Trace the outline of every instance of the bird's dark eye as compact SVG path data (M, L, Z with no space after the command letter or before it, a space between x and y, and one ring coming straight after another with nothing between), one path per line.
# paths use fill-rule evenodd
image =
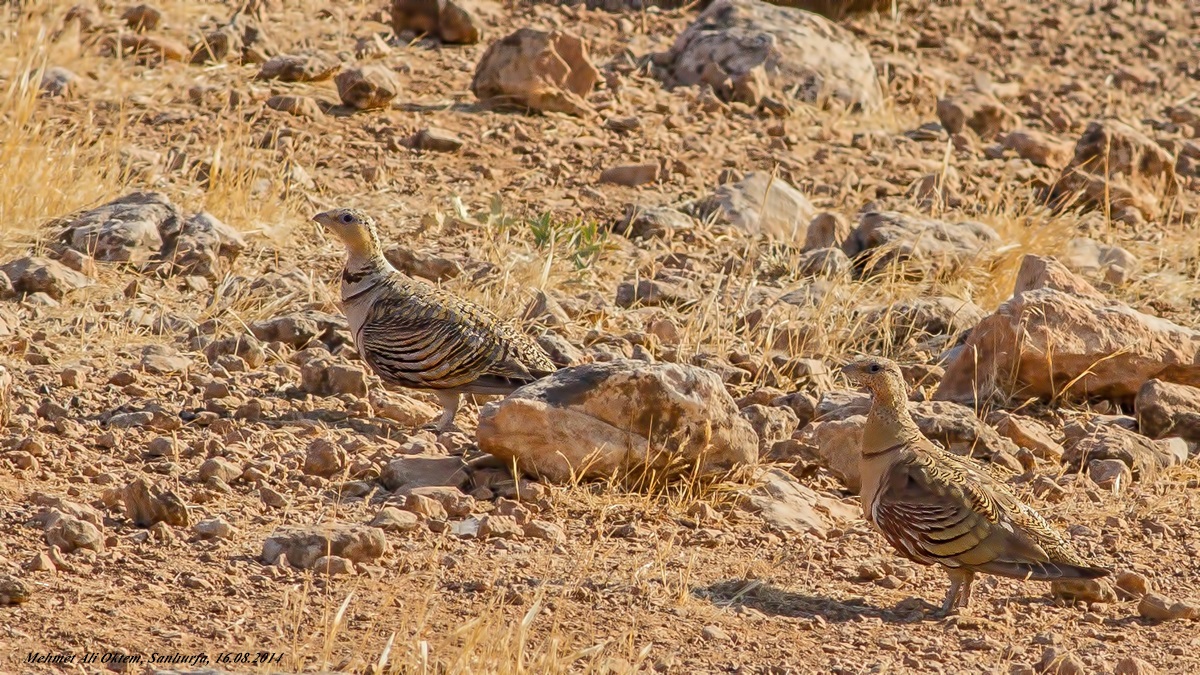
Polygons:
M877 364L872 364L869 369L871 373L872 372L874 373L880 371L880 366Z
M346 224L350 224L353 220L353 216L347 212L341 217L341 221Z

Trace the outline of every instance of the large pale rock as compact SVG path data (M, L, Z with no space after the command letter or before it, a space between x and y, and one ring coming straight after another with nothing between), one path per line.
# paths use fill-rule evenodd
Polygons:
M470 88L480 101L498 106L527 108L544 112L559 112L585 117L593 116L595 112L586 99L601 76L589 58L586 43L577 35L564 31L544 31L531 28L522 28L489 46L477 65Z
M785 181L766 172L752 172L740 181L719 186L712 195L694 205L694 209L703 220L715 217L716 221L731 224L753 235L760 234L779 241L800 243L806 240L809 223L817 212L807 197Z
M103 528L103 517L97 509L91 506L69 500L57 495L41 493L33 493L30 497L30 502L41 507L33 519L45 529L49 528L62 513L91 523L98 528Z
M913 411L914 419L924 435L954 453L987 461L1014 471L1020 471L1021 467L1015 456L1019 450L1017 445L978 418L971 408L953 403L938 401L929 401L916 404Z
M1086 280L1071 271L1054 257L1034 255L1026 255L1023 259L1014 284L1014 296L1031 290L1044 289L1051 289L1084 298L1100 301L1108 301L1107 297Z
M1143 596L1139 602L1138 611L1141 616L1152 621L1159 621L1190 620L1200 619L1200 604L1184 602L1174 602L1161 594L1152 592Z
M51 518L46 527L45 538L48 545L58 547L64 554L81 549L103 552L105 548L103 534L95 524L70 515L58 513L55 517Z
M522 471L561 483L572 476L601 477L651 470L661 474L682 471L711 474L756 461L759 441L749 423L741 415L718 375L697 367L665 363L653 364L632 360L618 360L568 368L520 389L506 399L486 405L480 412L478 447L507 462L515 461Z
M179 353L173 348L167 345L151 344L141 349L142 355L139 365L140 369L146 372L159 375L165 375L185 371L193 365L191 359Z
M865 413L827 421L814 421L802 429L797 434L797 439L802 443L803 455L826 469L852 492L857 494L861 488L860 464L863 428L866 422Z
M251 324L250 329L257 339L266 343L277 341L288 345L297 350L303 349L315 340L330 348L342 343L338 331L347 329L347 323L343 317L330 314L311 309L300 310L300 311L271 317Z
M760 404L753 404L742 408L741 414L751 425L759 440L759 456L765 455L775 443L785 440L791 437L799 426L799 416L791 408L782 406L768 406Z
M443 486L414 487L405 498L424 497L439 503L446 512L448 517L457 518L468 516L475 507L475 501L471 496L464 493L456 487Z
M420 525L420 518L416 513L391 506L386 506L381 509L373 519L370 525L388 532L402 533L417 529Z
M899 265L905 272L922 276L951 273L977 261L982 253L994 247L1001 238L987 225L974 221L954 223L893 212L880 212L872 211L863 214L858 225L843 244L843 249L855 262L856 267L865 275L875 274L893 265Z
M1020 270L1015 294L973 330L963 346L946 366L946 373L933 398L968 403L991 396L1048 399L1063 395L1105 398L1130 404L1144 383L1153 379L1200 387L1200 332L1106 299L1087 283L1053 260L1027 255Z
M165 194L155 192L137 191L125 195L105 204L53 224L57 227L59 240L70 248L106 262L156 263L165 274L184 274L216 278L218 261L231 262L245 249L245 241L238 231L204 211L186 218Z
M177 207L161 192L133 192L96 208L81 213L63 226L59 238L63 243L100 261L117 262L143 262L162 248L161 228L165 225L176 224L182 217Z
M1154 379L1145 383L1138 392L1135 401L1135 407L1141 433L1153 438L1177 436L1194 443L1200 443L1200 388L1170 383Z
M769 94L777 96L792 95L807 103L822 103L830 99L865 109L878 109L884 99L868 49L852 33L821 16L797 9L775 6L759 0L716 0L678 37L668 52L653 55L657 75L669 86L708 85L722 98L756 104Z
M480 41L484 22L478 17L481 3L477 0L391 0L391 24L394 32L398 34L407 31L434 36L442 42L454 44L474 44ZM493 9L489 4L486 9Z
M1175 161L1168 152L1143 133L1124 123L1111 119L1092 121L1076 143L1073 158L1063 169L1051 192L1051 198L1063 206L1082 204L1102 209L1107 207L1117 218L1128 219L1124 214L1134 211L1144 219L1156 219L1163 211L1165 203L1180 194L1181 182L1175 171Z
M274 564L281 556L285 556L288 563L296 568L313 569L320 558L329 555L345 558L355 563L369 563L381 557L388 549L387 540L382 529L365 525L321 524L308 526L286 526L278 528L263 544L261 559L265 564Z
M760 471L754 480L755 486L741 494L741 505L758 515L771 527L786 533L799 534L811 534L822 539L826 539L831 528L842 527L858 518L861 509L818 492L801 483L788 473L776 468Z
M55 300L60 299L68 292L91 286L94 282L86 276L56 261L36 256L25 256L0 265L0 273L9 278L14 291L22 294L44 293Z

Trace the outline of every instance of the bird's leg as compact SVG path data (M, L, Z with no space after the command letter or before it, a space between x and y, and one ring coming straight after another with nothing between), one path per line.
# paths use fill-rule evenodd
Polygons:
M447 430L452 426L461 401L461 396L457 393L442 391L437 391L436 395L443 408L443 413L436 423L435 428L439 433Z
M956 571L960 573L963 577L962 586L959 595L959 600L957 607L964 609L968 607L970 600L972 585L975 574L973 570L961 569Z
M949 613L951 609L961 606L960 599L965 584L969 593L970 581L974 574L970 571L953 568L948 568L947 573L950 580L950 586L942 606L938 614L945 617Z

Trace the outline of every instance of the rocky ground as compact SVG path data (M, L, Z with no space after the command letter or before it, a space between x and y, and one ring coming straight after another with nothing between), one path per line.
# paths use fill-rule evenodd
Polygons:
M235 672L1183 673L1200 667L1200 216L1200 5L1195 2L905 2L849 17L818 2L837 22L751 0L684 7L447 4L440 13L410 2L88 3L5 3L0 42L0 637L3 672L151 672L205 665ZM903 364L921 430L953 451L978 457L1115 576L1082 589L984 579L969 611L940 620L927 615L945 593L945 574L901 560L859 516L856 455L865 402L836 372L855 353L886 354ZM397 267L512 317L568 369L507 399L468 404L449 433L422 428L438 411L432 396L383 390L358 359L336 303L342 248L307 219L333 205L373 212ZM151 663L153 655L205 655L207 663ZM76 656L73 663L28 663L29 653ZM85 653L125 655L83 664Z

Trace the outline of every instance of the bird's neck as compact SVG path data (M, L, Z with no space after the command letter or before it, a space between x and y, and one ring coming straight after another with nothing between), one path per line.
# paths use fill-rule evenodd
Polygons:
M385 258L381 241L374 227L354 229L341 234L347 251L347 257L345 267L347 274L368 274L376 272L385 272L396 271Z
M346 269L358 269L382 263L387 264L384 258L381 241L373 228L363 228L350 231L342 234L348 255L346 265Z
M908 397L902 385L889 383L889 385L873 392L873 401L863 432L862 451L864 456L878 455L900 447L903 443L921 436L919 429L908 410Z
M398 277L397 271L384 256L377 239L369 245L361 247L347 245L348 254L342 276L342 294L343 300L357 297L377 285L381 279L392 279Z

